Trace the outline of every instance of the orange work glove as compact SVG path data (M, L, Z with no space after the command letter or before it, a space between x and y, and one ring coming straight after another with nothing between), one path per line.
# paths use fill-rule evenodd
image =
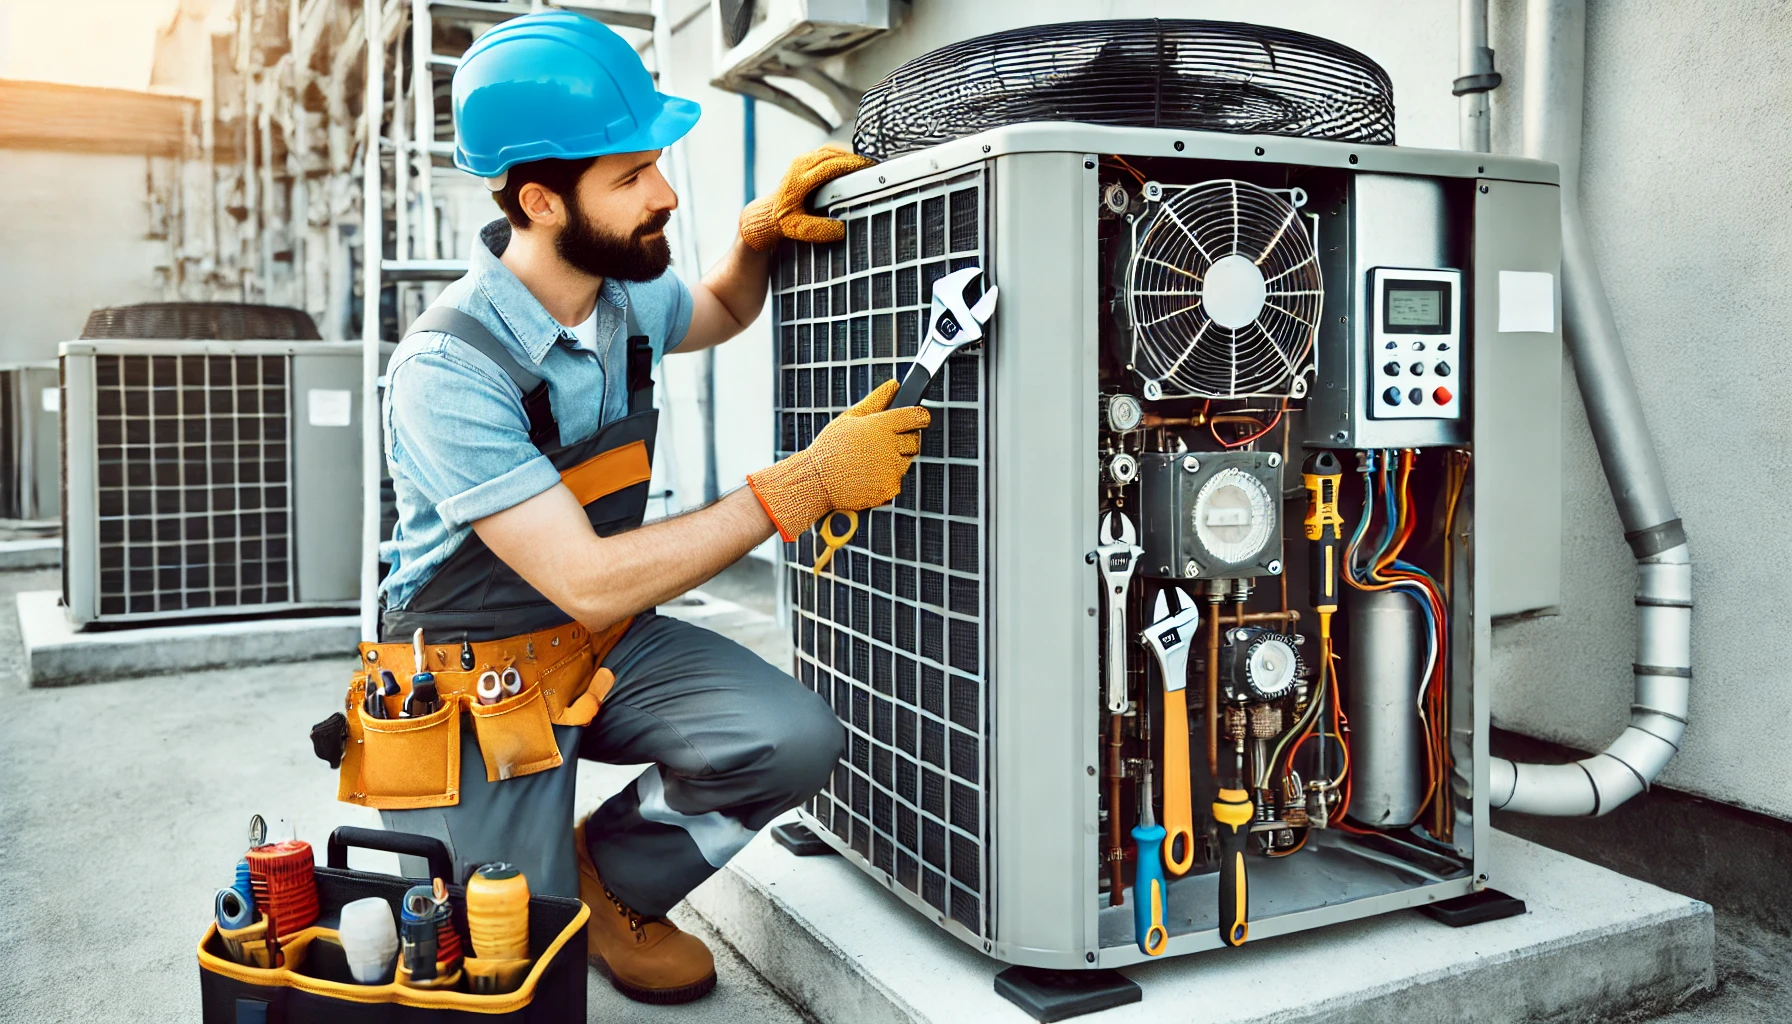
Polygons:
M899 386L896 380L886 381L845 413L828 423L808 448L746 478L785 542L794 539L824 515L835 510L859 511L889 503L900 491L902 479L919 447L919 432L930 424L930 412L919 406L890 410L886 407Z
M820 243L838 242L845 237L845 225L841 221L808 213L804 203L811 192L828 181L872 165L876 161L856 155L836 144L828 144L794 159L776 190L754 200L743 209L740 219L741 238L756 252L772 251L781 239Z

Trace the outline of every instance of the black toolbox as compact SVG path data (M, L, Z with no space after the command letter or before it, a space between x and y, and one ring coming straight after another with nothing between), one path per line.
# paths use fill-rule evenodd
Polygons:
M427 858L433 877L452 878L452 863L442 842L427 836L343 826L330 834L326 865L315 868L320 913L316 924L282 938L287 966L272 969L241 965L228 957L214 921L198 947L204 1024L372 1024L376 1022L541 1024L586 1021L588 909L577 899L532 895L529 906L530 949L537 960L516 992L479 996L466 991L407 988L396 984L364 985L353 982L334 932L343 905L373 895L388 900L396 917L404 892L420 881L347 869L347 851L350 846ZM464 887L450 884L463 949L472 953L466 930Z

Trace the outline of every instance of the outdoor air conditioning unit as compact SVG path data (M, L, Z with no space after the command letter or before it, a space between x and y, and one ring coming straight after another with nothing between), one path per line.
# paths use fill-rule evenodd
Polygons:
M928 328L931 285L952 270L977 266L1001 294L982 344L949 360L925 399L934 417L899 498L873 512L820 576L814 531L783 547L780 597L795 650L794 675L830 702L851 736L832 783L802 809L811 829L909 905L976 949L1013 964L1074 969L1122 966L1474 894L1498 874L1488 861L1487 642L1492 614L1553 601L1559 578L1559 210L1556 166L1512 157L1394 148L1387 76L1363 55L1312 36L1248 26L1165 21L1046 26L963 43L910 63L867 94L855 143L882 163L822 187L812 201L848 226L841 244L786 243L775 266L777 450L789 455L880 381L902 376ZM1220 788L1248 791L1248 932L1219 920L1223 830L1210 811ZM1328 646L1311 595L1308 473L1343 520L1332 560L1342 597ZM1162 946L1134 929L1141 866L1169 866ZM1168 857L1142 856L1132 836L1143 799L1171 832Z
M900 24L907 12L910 0L719 0L711 6L715 74L711 84L725 90L750 95L775 104L827 130L851 115L858 102L859 94L818 67L822 61L848 53ZM792 92L791 82L803 83Z
M0 519L40 521L57 519L59 504L59 476L57 454L59 391L55 362L0 366L0 451L6 459L4 473L0 477Z
M214 341L109 340L67 342L61 346L66 484L63 600L70 618L79 624L156 622L202 616L257 614L359 605L361 502L361 344L311 341Z

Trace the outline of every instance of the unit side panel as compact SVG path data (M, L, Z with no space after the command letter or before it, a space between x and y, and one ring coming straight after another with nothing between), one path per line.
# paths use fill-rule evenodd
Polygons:
M62 455L64 483L62 580L64 605L77 623L91 620L97 615L97 524L94 424L94 356L66 354L62 356Z
M1477 506L1477 614L1484 618L1556 606L1560 603L1562 523L1561 438L1562 339L1559 275L1561 261L1559 188L1547 185L1483 180L1474 195L1475 342L1472 380Z
M1096 574L1082 556L1097 543L1095 439L1097 409L1096 244L1097 171L1080 154L1023 154L995 161L993 222L1003 296L989 350L992 367L992 432L1003 444L990 468L997 519L993 621L996 869L998 955L1012 962L1084 967L1082 951L1099 948L1096 909L1098 790L1096 667L1098 643Z
M297 574L295 600L308 603L357 600L360 588L360 551L357 539L361 516L361 430L366 427L361 406L360 359L351 355L309 358L302 353L294 356L292 365L294 552Z

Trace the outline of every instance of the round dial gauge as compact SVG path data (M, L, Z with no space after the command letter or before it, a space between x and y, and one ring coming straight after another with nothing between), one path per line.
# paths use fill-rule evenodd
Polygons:
M1192 517L1196 535L1203 547L1221 561L1235 565L1253 561L1270 541L1273 527L1273 499L1263 482L1256 477L1236 467L1229 467L1216 473L1202 485L1193 504Z
M1299 668L1298 654L1285 638L1271 634L1259 638L1248 650L1246 661L1246 684L1253 696L1260 700L1275 700L1285 695L1295 681Z

